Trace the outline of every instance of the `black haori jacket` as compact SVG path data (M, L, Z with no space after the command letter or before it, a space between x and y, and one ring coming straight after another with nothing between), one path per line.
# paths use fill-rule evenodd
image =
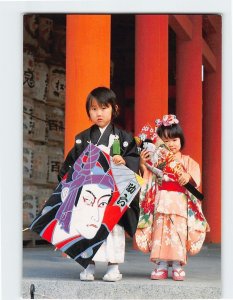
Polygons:
M119 137L121 153L120 155L124 158L127 167L136 173L140 172L139 171L139 161L140 157L138 153L136 142L131 134L117 127L113 124L109 124L105 130L102 137L98 126L94 125L87 129L76 135L75 139L75 143L73 147L69 152L59 172L59 181L67 173L69 169L87 146L90 141L94 144L108 146L109 142L109 138L111 134ZM139 216L139 199L137 195L131 203L129 207L119 221L118 224L124 227L125 231L132 237L133 237L137 227ZM112 157L112 146L110 149L110 154Z

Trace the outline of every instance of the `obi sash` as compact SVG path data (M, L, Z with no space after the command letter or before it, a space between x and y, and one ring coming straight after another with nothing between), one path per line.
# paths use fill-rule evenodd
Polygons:
M186 189L177 182L173 181L162 181L162 184L160 185L158 185L158 189L161 190L174 191L178 192L185 193L185 191Z

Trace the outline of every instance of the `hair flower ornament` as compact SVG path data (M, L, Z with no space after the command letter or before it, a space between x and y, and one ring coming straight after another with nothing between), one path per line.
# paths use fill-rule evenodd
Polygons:
M179 122L179 121L176 117L175 115L171 114L167 115L164 115L162 119L156 119L155 121L156 127L160 127L161 125L168 126L175 124L178 124Z

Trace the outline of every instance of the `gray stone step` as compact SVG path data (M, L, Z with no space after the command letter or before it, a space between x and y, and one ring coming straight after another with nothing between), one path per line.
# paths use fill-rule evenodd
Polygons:
M169 279L157 281L150 279L150 274L154 265L149 260L149 255L133 250L131 246L127 245L126 250L125 263L119 266L124 278L118 282L104 282L102 279L106 269L106 264L102 263L97 263L95 281L91 282L83 282L79 280L79 274L83 268L73 260L62 257L60 252L54 251L51 247L33 248L28 248L24 249L23 269L22 298L30 298L30 285L34 283L35 289L35 299L119 299L217 299L221 298L221 289L220 272L221 268L220 249L220 245L205 245L200 253L195 256L189 257L187 266L185 267L186 275L186 280L182 282L173 281L169 272Z

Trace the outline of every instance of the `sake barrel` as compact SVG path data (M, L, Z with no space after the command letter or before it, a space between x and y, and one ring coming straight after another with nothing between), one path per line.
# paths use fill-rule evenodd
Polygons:
M28 139L27 140L32 138L34 132L35 122L34 123L35 119L33 118L34 112L34 100L28 97L24 97L23 102L23 131L24 139Z
M35 148L33 142L26 140L24 140L23 145L23 176L24 182L27 181L31 181L33 176L33 171L34 153Z
M35 145L34 155L33 164L33 170L32 175L33 183L38 184L45 184L47 183L48 167L48 159L47 146L45 145Z
M65 90L66 84L65 86L66 79L65 74L65 70L63 67L55 66L54 65L49 67L49 80L48 89L47 102L49 103L53 103L59 106L60 105L64 105L65 99Z
M50 106L48 105L46 109L47 122L48 130L48 141L52 141L63 142L64 140L64 111L61 109L57 107Z
M32 98L45 103L47 99L48 79L48 74L49 70L47 64L44 62L35 62L35 66L34 73L35 84L33 88L32 89Z
M53 59L60 63L61 63L61 65L65 66L66 52L66 27L61 25L54 24L53 37L52 51L52 55Z
M24 96L32 97L32 92L35 86L35 76L34 72L35 68L35 58L33 52L29 50L25 50L23 54L23 92Z
M63 154L63 149L60 147L58 147L48 146L48 182L51 183L57 183L58 181L58 177L57 177L62 164L64 159Z
M35 141L47 142L46 141L46 108L45 103L34 100L34 127L32 139Z
M37 187L33 185L24 185L23 188L23 225L26 226L30 225L33 220L35 219L37 212L38 200L38 196Z
M37 186L38 196L38 203L37 208L37 212L38 214L40 210L41 211L45 203L49 198L52 194L53 193L53 189L49 188L45 188L41 186Z
M28 14L24 15L23 37L24 47L32 48L36 49L38 46L38 25L39 27L38 20L38 16L35 14Z

